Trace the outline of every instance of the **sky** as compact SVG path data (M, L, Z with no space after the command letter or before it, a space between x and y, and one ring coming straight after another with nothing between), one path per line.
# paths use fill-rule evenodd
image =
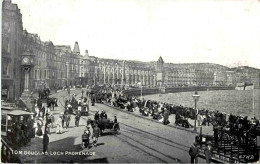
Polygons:
M40 37L42 41L51 41L56 45L69 45L73 48L75 41L78 41L81 53L84 54L86 49L89 51L89 55L101 58L119 59L124 60L157 61L161 55L165 62L170 63L215 63L231 67L244 65L253 67L260 68L260 0L21 0L12 0L12 2L17 4L20 9L23 16L23 26L29 33L37 33Z

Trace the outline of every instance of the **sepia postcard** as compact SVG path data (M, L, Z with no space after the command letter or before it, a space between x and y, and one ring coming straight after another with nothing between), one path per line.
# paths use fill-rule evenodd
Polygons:
M1 162L6 163L250 163L259 163L260 132L260 0L87 0L2 0L2 13L1 30L2 34L1 55Z

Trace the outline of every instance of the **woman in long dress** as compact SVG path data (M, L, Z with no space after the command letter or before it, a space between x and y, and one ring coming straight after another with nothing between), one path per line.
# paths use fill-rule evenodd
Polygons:
M36 134L39 136L42 136L43 132L42 134L42 127L43 125L42 118L38 118L40 119L37 121L37 130Z
M61 114L57 121L57 127L56 132L57 134L61 134L63 130L62 123L62 117Z

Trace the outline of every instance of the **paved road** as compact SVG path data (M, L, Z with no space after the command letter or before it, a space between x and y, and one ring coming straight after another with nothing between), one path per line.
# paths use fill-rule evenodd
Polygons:
M140 118L102 104L96 104L95 106L91 106L89 116L83 116L80 121L80 127L75 127L73 114L70 126L70 128L64 129L64 134L56 134L54 129L51 130L49 151L56 152L63 152L67 151L72 152L95 152L95 155L91 156L77 155L41 155L35 156L21 155L23 162L95 162L130 163L159 163L168 162L172 163L179 162L189 162L190 158L188 152L190 145L194 142L195 134L185 131L153 122L149 121L150 120ZM109 119L113 120L115 114L116 115L120 124L120 135L113 135L108 131L101 137L99 139L97 147L92 147L89 149L82 149L81 144L81 136L85 127L87 117L93 119L95 111L99 111L103 110L106 111ZM55 117L58 117L59 113L63 111L64 99L68 96L66 92L60 92L52 96L59 98L59 107L55 108ZM35 137L30 145L21 150L42 151L42 138ZM72 90L71 93L77 93L79 97L81 90Z

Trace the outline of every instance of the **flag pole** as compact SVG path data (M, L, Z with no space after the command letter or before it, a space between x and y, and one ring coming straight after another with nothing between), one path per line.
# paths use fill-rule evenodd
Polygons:
M141 84L141 100L142 98L142 82Z
M255 107L254 97L254 93L255 95L254 90L254 85L253 88L253 114L255 119L255 112L254 105Z

